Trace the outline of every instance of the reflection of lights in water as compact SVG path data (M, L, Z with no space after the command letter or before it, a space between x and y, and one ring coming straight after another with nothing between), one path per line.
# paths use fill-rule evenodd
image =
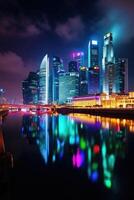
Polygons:
M46 115L40 117L36 118L38 119L30 118L29 124L26 130L30 131L28 127L31 129L32 133L30 133L35 139L38 134L36 141L40 149L42 155L46 164L48 161L48 157L51 156L50 160L54 163L56 162L56 159L62 159L67 157L63 155L68 152L67 151L71 152L72 164L76 168L81 168L87 171L89 179L94 182L98 181L99 178L103 177L103 183L106 188L111 188L112 184L113 172L117 156L123 155L124 149L123 147L124 143L124 137L126 134L126 128L122 127L125 123L126 125L130 123L133 125L134 123L133 121L123 120L119 120L107 118L91 116L84 115L84 117L86 120L86 124L92 125L92 129L96 131L90 132L85 125L84 119L81 123L82 114L73 114L73 120L71 120L71 117L61 115L56 118L55 116L52 116L52 129L53 133L48 133L51 128L48 124L48 116ZM50 136L53 142L51 152L49 156L49 138ZM74 119L78 119L80 116L80 120L77 124ZM117 133L117 127L120 127L120 131ZM81 126L85 132L85 134L80 134L83 133ZM105 127L109 126L108 131ZM76 153L72 153L77 149ZM87 135L87 130L90 134ZM35 131L37 131L35 137Z
M99 176L99 175L98 171L94 171L94 173L93 171L91 175L91 179L94 183L95 182L98 180Z
M27 112L28 111L27 108L22 108L21 111L23 112Z
M73 164L73 166L78 168L81 167L84 161L84 153L79 149L77 149L77 151L76 155L74 154L72 158Z
M98 154L100 152L100 148L99 145L94 145L93 150L95 154Z
M40 125L41 129L40 133L40 137L39 142L40 140L39 146L41 153L45 161L46 164L48 162L49 150L49 140L48 125L48 115L45 115L41 117L40 120Z
M81 137L80 142L80 147L82 150L86 149L86 142L83 137L82 139Z

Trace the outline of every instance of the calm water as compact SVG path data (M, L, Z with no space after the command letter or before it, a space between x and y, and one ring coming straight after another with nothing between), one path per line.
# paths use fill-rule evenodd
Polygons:
M77 114L72 114L68 116L62 115L53 116L47 115L31 115L20 113L10 113L6 118L3 124L3 134L5 146L5 152L9 152L13 155L14 165L13 169L8 172L8 176L4 185L0 191L0 199L50 199L54 197L57 199L64 199L66 196L69 199L114 199L134 199L134 120L124 120Z

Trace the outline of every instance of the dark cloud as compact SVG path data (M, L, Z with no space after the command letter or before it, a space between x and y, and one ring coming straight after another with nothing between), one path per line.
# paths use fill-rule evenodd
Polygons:
M6 90L6 96L10 102L13 100L15 100L19 102L20 98L22 98L21 86L21 82L25 79L27 75L30 70L33 70L32 66L25 63L23 59L20 56L13 52L8 52L4 53L0 53L0 86Z
M69 41L76 40L83 34L84 30L85 29L84 24L80 16L76 16L72 18L70 18L65 22L66 23L60 24L57 25L55 30L56 34L60 36L60 37L65 39Z
M17 18L14 16L4 16L0 18L0 35L4 37L26 37L37 36L43 33L43 32L48 31L51 29L49 25L47 19L46 21L45 16L42 21L34 21L31 19L25 16L19 16L19 18Z

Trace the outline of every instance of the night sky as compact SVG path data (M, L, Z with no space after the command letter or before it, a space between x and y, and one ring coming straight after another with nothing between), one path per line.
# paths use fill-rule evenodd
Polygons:
M0 88L4 88L6 90L5 95L11 103L11 101L22 102L21 83L27 76L29 71L36 71L39 67L44 55L47 53L51 56L56 55L64 59L66 65L69 60L70 53L74 50L82 50L87 53L88 39L95 39L99 40L100 44L103 45L103 35L108 32L112 32L114 37L115 55L117 57L123 57L128 58L129 66L129 90L134 90L134 44L134 0L92 0L94 1L86 0L30 0L0 0Z

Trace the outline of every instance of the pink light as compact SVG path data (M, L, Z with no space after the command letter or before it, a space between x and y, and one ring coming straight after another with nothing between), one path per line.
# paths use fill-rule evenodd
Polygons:
M89 97L85 97L79 98L80 97L76 98L78 97L72 99L77 100L81 100L88 99L86 100L91 99L98 99L99 101L100 97L98 96L90 96L92 97L88 96Z
M23 112L27 112L27 109L26 108L22 108L21 111Z
M78 149L76 155L74 154L72 158L73 166L78 168L81 167L84 161L84 156L83 152L80 151L80 149Z

